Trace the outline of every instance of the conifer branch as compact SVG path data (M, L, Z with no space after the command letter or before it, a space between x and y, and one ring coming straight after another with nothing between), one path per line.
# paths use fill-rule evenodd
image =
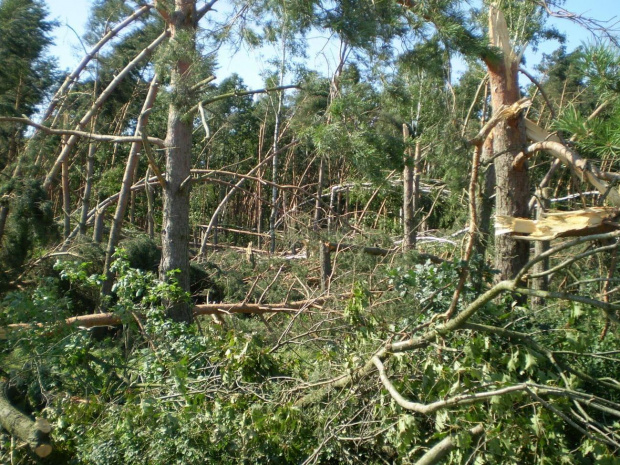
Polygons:
M290 89L301 89L300 85L285 85L283 86L279 86L268 88L264 88L255 90L241 91L235 91L228 93L219 95L215 97L208 98L202 101L195 105L186 113L185 117L189 117L193 115L199 108L199 104L205 105L229 98L239 97L257 94L268 93L272 92L285 90Z

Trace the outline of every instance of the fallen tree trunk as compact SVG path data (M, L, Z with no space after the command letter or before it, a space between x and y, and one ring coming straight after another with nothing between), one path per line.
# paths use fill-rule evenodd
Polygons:
M27 443L35 454L39 457L43 458L49 456L52 451L52 447L49 441L49 434L51 430L51 426L47 420L39 418L34 421L14 407L9 401L6 396L6 382L0 380L0 425L10 434L20 440Z
M194 306L193 311L194 316L207 315L250 314L279 313L285 313L294 312L314 306L320 305L326 301L326 298L319 298L299 301L270 304L242 303L221 303L201 304ZM84 315L68 318L63 321L67 325L73 325L85 328L90 328L104 326L116 326L122 324L122 319L118 314L111 312L101 313ZM44 328L51 324L33 323L16 323L7 325L5 330L0 328L0 339L6 339L8 332L21 329L30 329L34 327Z

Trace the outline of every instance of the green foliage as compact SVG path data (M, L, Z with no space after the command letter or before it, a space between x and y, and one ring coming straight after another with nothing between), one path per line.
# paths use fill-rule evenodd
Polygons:
M3 185L2 189L10 199L7 206L11 214L7 222L3 246L0 252L0 264L4 272L1 281L5 286L8 281L23 271L22 267L27 259L33 252L35 247L45 245L59 237L53 214L52 205L48 198L47 194L42 187L41 182L37 180L26 180L22 181L14 179Z
M56 23L47 20L47 12L44 2L36 0L1 0L0 5L0 61L3 65L0 69L0 116L13 116L32 115L36 107L48 93L55 80L53 61L44 55L51 42L50 32ZM0 123L0 167L4 168L9 163L14 163L23 133L23 128L19 125L7 123Z
M51 44L50 32L56 23L46 20L47 13L44 3L36 0L1 0L0 5L0 58L3 64L0 74L0 114L20 116L24 114L30 115L34 110L35 105L39 103L46 93L51 82L53 66L44 56L45 48Z

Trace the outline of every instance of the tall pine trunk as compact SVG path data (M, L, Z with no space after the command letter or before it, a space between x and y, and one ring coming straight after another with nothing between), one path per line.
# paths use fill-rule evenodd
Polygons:
M196 25L194 16L195 8L195 1L175 0L175 12L167 18L171 31L171 47L180 54L171 65L171 91L172 97L169 108L166 143L166 184L163 190L162 256L160 266L160 279L167 279L172 272L183 290L189 291L189 259L188 255L189 239L189 197L191 185L190 178L192 138L192 119L185 115L189 108L184 102L188 100L190 76L192 72L192 59L196 49L195 39ZM193 318L191 308L187 302L169 302L168 314L171 319L180 322L191 322Z
M493 151L495 156L496 192L496 215L507 215L517 217L528 217L529 213L528 201L530 196L527 163L519 167L514 166L515 157L521 152L526 143L524 122L521 115L515 118L500 122L493 131ZM501 11L491 5L489 13L489 31L491 44L501 49L503 54L501 58L487 60L490 79L492 107L495 114L504 105L510 105L518 101L520 96L517 77L519 64L510 45L506 22ZM508 235L503 235L496 238L495 249L495 267L500 271L499 279L512 279L528 260L529 246L527 242L515 240Z

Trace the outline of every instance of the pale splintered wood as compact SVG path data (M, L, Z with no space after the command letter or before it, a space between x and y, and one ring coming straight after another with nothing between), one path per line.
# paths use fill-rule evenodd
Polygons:
M618 229L613 222L620 214L620 208L614 207L594 207L581 210L567 212L545 213L539 220L534 220L498 215L495 220L495 236L510 234L525 239L541 241L551 240L560 237L589 235L606 231Z

